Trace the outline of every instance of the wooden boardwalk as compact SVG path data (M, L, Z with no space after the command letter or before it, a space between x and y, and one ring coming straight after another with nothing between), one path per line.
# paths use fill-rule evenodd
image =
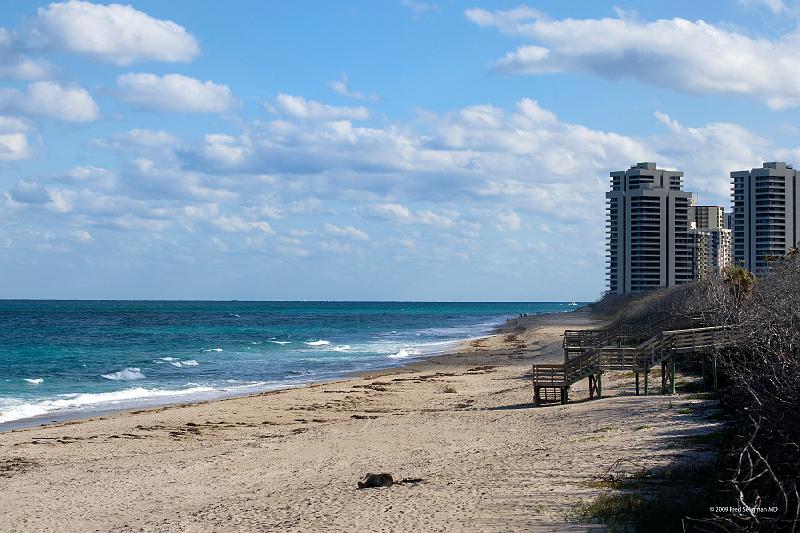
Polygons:
M675 393L675 361L678 356L689 354L710 354L710 364L714 390L716 390L716 351L729 343L730 328L723 326L664 331L640 343L642 328L623 326L614 329L586 330L566 330L564 336L564 352L565 362L561 364L534 364L532 372L535 405L541 405L542 401L556 400L567 404L570 386L584 379L588 379L590 399L602 396L602 373L609 371L633 371L636 379L636 394L640 395L640 382L643 378L644 394L648 394L650 369L661 364L661 393Z

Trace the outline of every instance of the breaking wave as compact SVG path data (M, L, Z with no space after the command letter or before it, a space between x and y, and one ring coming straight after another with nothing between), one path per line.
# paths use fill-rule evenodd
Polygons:
M101 377L111 380L120 381L131 381L136 380L143 379L146 377L141 373L140 368L128 367L124 369L116 372L106 374L102 374Z
M411 357L423 354L419 350L411 349L400 349L397 353L393 354L387 356L387 358L392 359L403 359Z
M325 346L330 344L330 341L324 340L319 340L315 341L311 341L303 343L309 346Z
M86 393L62 395L56 399L46 400L33 403L23 403L14 405L0 406L0 423L39 416L56 411L94 407L98 408L114 406L124 402L130 402L134 400L145 400L149 398L180 397L188 395L215 391L210 387L195 387L178 390L170 390L148 389L138 387L113 392L95 393Z

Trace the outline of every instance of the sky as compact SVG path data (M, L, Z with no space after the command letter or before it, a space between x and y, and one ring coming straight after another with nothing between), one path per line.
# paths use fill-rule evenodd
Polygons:
M800 155L800 4L788 0L616 1L463 2L452 0L277 1L92 3L74 0L54 3L27 1L8 3L0 13L0 298L137 299L552 301L592 301L605 290L605 197L610 173L644 160L685 172L685 185L701 204L729 205L729 173L777 160L795 163Z

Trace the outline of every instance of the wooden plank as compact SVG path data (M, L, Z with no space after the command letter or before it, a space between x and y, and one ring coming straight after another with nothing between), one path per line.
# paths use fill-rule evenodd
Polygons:
M731 326L720 326L664 331L634 346L624 346L645 330L622 326L613 330L566 330L564 336L565 364L535 364L532 369L532 379L534 386L534 403L541 403L542 388L547 399L549 389L559 389L563 398L568 397L568 386L589 377L590 399L596 391L598 398L602 395L602 372L617 370L633 370L636 375L636 390L639 394L639 373L644 373L644 395L649 393L649 370L660 362L662 369L662 395L667 392L667 378L673 394L675 387L675 357L680 354L710 351L728 344ZM716 357L713 363L714 386L716 389Z

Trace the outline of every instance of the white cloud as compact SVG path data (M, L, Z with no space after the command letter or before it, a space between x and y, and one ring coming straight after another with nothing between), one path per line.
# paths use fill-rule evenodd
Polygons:
M222 253L226 253L231 249L227 243L215 236L210 239L210 241L213 247L218 251Z
M247 140L245 139L225 134L209 134L204 136L204 141L201 147L203 157L216 163L224 167L236 165L245 161L246 157L251 154L251 150L247 144Z
M504 33L522 35L526 34L527 26L533 21L540 20L546 20L547 17L540 11L525 5L523 5L512 9L491 11L478 8L467 9L464 14L468 19L482 27L496 27Z
M424 224L445 228L449 228L455 226L455 219L458 215L456 214L451 216L435 213L429 210L420 210L415 213L414 217L414 221Z
M585 210L580 198L602 193L609 168L625 168L633 162L660 159L649 143L642 140L563 121L533 100L521 99L511 111L489 105L471 106L443 114L421 113L413 125L390 123L382 127L357 127L347 121L317 122L289 117L257 124L239 136L225 136L182 147L180 158L194 169L226 175L233 173L268 175L293 188L292 193L318 196L356 195L374 205L374 215L401 221L437 218L395 203L395 198L404 198L408 203L478 197L509 202L506 209L541 210L563 218L595 216L592 210ZM456 221L450 214L437 211L432 214L445 217L434 222L444 226ZM562 197L569 207L558 206Z
M70 234L74 240L78 241L83 243L92 242L94 239L91 233L85 230L76 229L70 232Z
M738 0L739 4L749 7L764 7L776 14L784 13L789 11L788 6L781 0Z
M222 201L234 201L239 195L201 173L185 170L176 166L174 160L170 157L155 159L144 157L137 157L130 161L125 173L128 185L133 187L139 194L154 198L179 200Z
M108 149L123 150L133 147L156 147L173 146L179 141L175 136L163 130L155 130L135 128L125 132L114 134L109 139L95 139L91 141L93 145Z
M50 201L47 207L52 211L59 213L71 213L73 210L75 205L73 200L79 195L72 191L55 189L47 190Z
M19 81L37 81L47 79L53 75L54 69L50 63L41 58L31 58L22 53L23 46L16 41L14 32L0 26L0 79Z
M287 209L294 214L317 214L325 212L324 202L318 198L314 197L309 197L291 202Z
M470 9L465 12L467 18L481 26L498 28L503 33L533 40L535 44L522 46L497 61L494 68L512 74L539 74L557 72L586 72L606 78L633 78L655 85L689 93L742 95L765 102L769 107L777 109L800 106L800 29L772 38L753 38L740 31L702 21L691 21L679 18L646 22L628 18L578 19L550 20L534 9L523 7L512 10L489 11L481 9Z
M153 18L129 5L115 4L104 5L74 0L57 2L38 9L36 17L31 21L30 28L23 39L28 46L34 48L45 48L63 52L83 54L118 65L129 65L136 61L152 60L170 62L189 62L200 54L200 49L196 38L175 22Z
M150 73L129 73L117 77L117 94L123 100L139 108L156 111L183 113L224 113L232 110L238 105L227 85L217 84L211 81L203 81L178 74L168 74L160 77Z
M32 127L27 120L15 117L0 116L0 161L11 161L29 159L32 155L32 151L26 133L30 131Z
M516 212L510 211L512 212L506 212L498 213L496 217L497 221L495 225L498 230L505 231L517 231L521 229L521 219Z
M532 272L554 286L566 274L600 286L602 277L604 192L608 189L608 173L647 159L686 171L686 189L701 193L701 201L728 203L728 172L738 168L748 168L782 155L775 145L732 123L696 123L688 116L660 114L643 118L661 129L658 135L635 138L566 121L534 100L522 99L512 106L473 105L442 113L421 112L410 121L382 120L372 127L359 127L346 120L314 121L285 114L268 121L241 125L241 130L178 137L166 131L135 129L109 135L103 140L123 162L112 169L84 165L62 173L26 177L23 182L0 189L0 246L25 246L18 227L40 226L77 248L75 228L91 233L89 245L112 264L115 250L125 249L125 259L162 257L164 262L210 254L213 261L245 261L255 253L265 265L303 269L303 257L318 258L309 265L330 261L326 276L377 272L442 273L453 261L471 260L475 272ZM32 131L31 123L19 117L0 117L0 135ZM556 254L569 273L546 266ZM788 147L788 158L800 153ZM218 250L232 254L227 258L219 257ZM113 233L125 230L123 239Z
M353 246L349 243L344 243L334 240L330 241L320 242L318 245L319 249L327 252L341 254L350 254L353 250Z
M22 118L16 117L0 116L0 133L4 133L27 132L32 130L33 128L28 120Z
M336 106L325 104L298 96L281 93L276 97L275 105L267 105L268 110L279 112L292 117L302 119L330 121L335 120L365 120L370 117L370 113L365 107L361 106L350 107L346 106Z
M115 188L118 183L118 176L112 171L105 168L93 166L77 166L59 176L54 176L53 180L69 184L82 186L90 188L94 190L111 190Z
M284 246L279 246L277 249L281 254L291 256L303 258L309 256L310 252L302 247Z
M99 108L91 96L85 89L75 86L63 87L56 82L46 81L42 81L29 84L25 93L15 89L0 89L0 110L25 115L48 117L67 122L86 122L98 119L100 114Z
M6 55L0 52L0 79L31 81L44 80L52 77L54 69L50 63L43 59L38 58L34 59L28 57L17 55Z
M44 188L36 182L31 180L21 179L15 185L9 192L12 199L16 202L30 204L44 204L50 201L50 196Z
M418 16L430 12L438 12L439 8L437 4L415 0L401 0L401 4L413 13L413 14Z
M372 93L368 95L358 91L353 91L348 87L349 77L343 72L339 80L330 81L329 88L341 96L358 100L363 100L367 99L375 101L380 100L377 94Z
M0 134L0 161L8 161L21 160L30 158L32 152L28 142L27 136L23 133L10 133L6 134Z
M242 233L259 232L267 234L275 233L268 222L255 220L251 221L247 221L238 216L220 216L212 221L213 225L225 232L236 233Z
M324 226L324 230L329 234L341 237L345 237L362 241L369 241L369 236L364 231L352 226L347 226L341 227L327 223Z
M370 214L380 218L384 218L402 222L410 222L412 219L412 212L406 207L400 204L386 203L388 204L381 204L370 206L368 210Z
M445 117L438 117L437 125L441 143L465 159L464 163L470 170L493 175L531 176L525 179L543 182L554 181L555 176L575 176L581 173L603 171L611 163L640 159L653 152L640 140L610 132L589 129L581 125L562 122L550 111L542 108L536 101L526 98L517 102L516 110L510 113L492 106L471 106Z
M393 203L370 205L367 209L367 213L375 217L390 220L401 223L410 224L422 224L447 228L455 225L454 219L458 217L458 213L438 214L428 210L421 210L413 212L407 207L401 204Z
M530 234L516 239L524 251L556 249L567 227L579 228L596 247L565 243L564 255L576 264L585 254L602 264L603 194L608 188L608 172L645 160L657 161L660 167L677 167L686 172L686 188L725 203L729 170L752 167L779 151L740 126L723 122L688 127L663 112L648 120L665 124L661 135L637 138L566 122L534 100L522 99L508 109L482 103L439 114L421 112L413 122L383 122L377 127L357 127L347 121L313 121L288 115L272 121L246 125L239 133L201 135L179 139L166 131L133 129L103 139L125 162L116 170L84 165L63 173L29 178L0 192L0 218L51 224L56 235L72 227L90 231L98 247L108 246L108 230L129 230L130 241L157 233L186 245L186 250L199 249L305 257L327 252L359 252L359 243L396 261L434 264L442 257L483 257L505 246L502 239L490 239L482 227L510 231L532 228ZM29 131L30 123L18 117L0 117L0 134ZM277 235L270 223L276 217L293 230ZM541 223L556 220L558 229L549 234ZM369 217L369 236L364 229L363 216ZM367 242L379 232L381 239Z
M767 141L737 124L721 122L710 123L700 127L687 127L663 112L655 112L655 118L667 127L669 134L664 136L657 136L651 141L655 149L661 154L661 167L673 166L686 171L686 181L691 180L689 190L700 193L713 195L714 201L719 201L730 195L729 171L748 169L774 157Z

